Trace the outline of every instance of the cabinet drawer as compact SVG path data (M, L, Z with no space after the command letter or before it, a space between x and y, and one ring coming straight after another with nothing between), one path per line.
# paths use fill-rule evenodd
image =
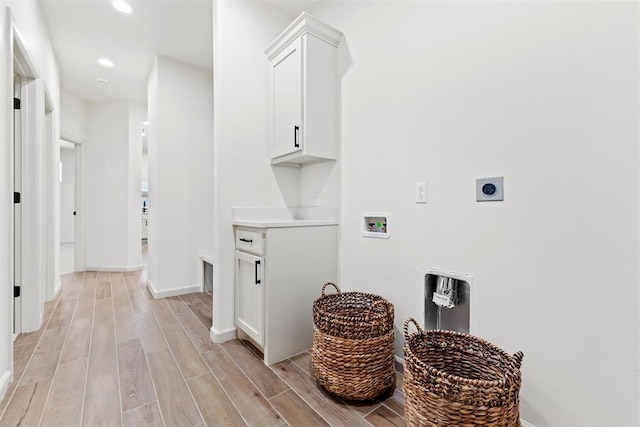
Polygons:
M236 233L236 249L261 255L264 254L264 244L263 233L255 231L237 230Z

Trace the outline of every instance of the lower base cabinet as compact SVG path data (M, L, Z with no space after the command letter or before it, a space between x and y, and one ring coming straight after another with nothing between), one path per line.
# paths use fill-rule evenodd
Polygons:
M236 322L239 339L248 339L263 352L265 364L272 365L312 347L313 327L312 305L314 300L319 297L323 283L337 280L337 225L324 225L317 226L257 228L236 226L235 280Z

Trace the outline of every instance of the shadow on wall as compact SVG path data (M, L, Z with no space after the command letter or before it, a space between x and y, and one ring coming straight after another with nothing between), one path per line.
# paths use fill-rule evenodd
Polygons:
M520 393L520 413L526 415L528 423L535 426L548 426L552 424L544 417L542 413L530 404L529 401L535 401L539 407L545 408L545 412L557 414L563 414L564 419L569 419L572 415L566 410L564 405L551 401L547 393L531 385L531 382L522 382L522 389ZM521 370L524 379L526 375L526 363Z
M300 204L300 197L299 199L300 190L299 181L300 171L298 168L282 166L271 165L272 170L284 202L287 208L298 208Z
M338 46L337 57L337 71L338 75L337 84L337 144L338 159L342 159L342 131L343 105L342 98L343 80L353 65L353 62L348 44L347 37L343 35L340 45Z

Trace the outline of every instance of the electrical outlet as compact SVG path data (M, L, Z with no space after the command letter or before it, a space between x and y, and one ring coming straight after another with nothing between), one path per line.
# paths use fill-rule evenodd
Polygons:
M426 182L416 182L415 185L414 198L414 202L417 203L426 203Z

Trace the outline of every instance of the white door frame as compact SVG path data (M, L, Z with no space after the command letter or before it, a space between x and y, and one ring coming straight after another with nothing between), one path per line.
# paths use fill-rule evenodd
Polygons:
M7 44L6 57L9 69L7 76L20 75L28 80L22 87L22 166L22 222L23 226L22 241L22 284L22 333L38 330L42 323L44 295L43 289L44 251L41 235L44 228L43 191L43 143L45 108L45 90L38 69L29 52L24 38L18 28L10 8L6 8L5 40ZM9 141L13 141L13 129L10 125L9 134ZM13 310L11 306L10 315L13 319ZM9 156L13 159L13 148ZM10 220L13 229L13 216ZM13 106L9 110L13 115ZM13 175L11 181L13 187Z

